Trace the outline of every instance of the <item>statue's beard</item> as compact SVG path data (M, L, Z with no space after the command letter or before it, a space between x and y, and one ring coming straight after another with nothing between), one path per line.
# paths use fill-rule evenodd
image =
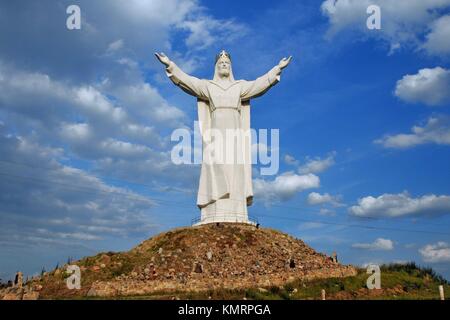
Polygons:
M231 66L228 68L221 68L220 66L216 65L214 69L214 80L216 81L221 80L225 80L234 81L233 72Z
M220 69L219 71L219 75L223 78L228 78L230 75L230 71L226 69Z

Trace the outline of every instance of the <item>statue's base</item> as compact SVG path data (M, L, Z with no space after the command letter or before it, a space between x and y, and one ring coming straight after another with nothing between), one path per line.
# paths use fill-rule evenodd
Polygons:
M234 199L224 198L226 199L220 199L212 203L205 207L201 208L201 212L200 219L193 221L193 225L201 225L213 223L237 223L255 225L257 224L249 219L248 214L247 207L247 203L243 201L239 201Z
M255 221L249 220L247 215L243 216L234 216L230 215L230 216L212 216L202 218L198 221L193 222L193 226L197 226L202 225L214 223L233 223L246 224L256 226L258 223Z
M206 211L207 210L202 209L200 217L196 219L192 220L192 226L200 226L205 224L218 223L234 223L247 224L252 226L256 226L259 222L255 219L251 218L250 219L247 213L232 213L232 212L224 214L211 213Z

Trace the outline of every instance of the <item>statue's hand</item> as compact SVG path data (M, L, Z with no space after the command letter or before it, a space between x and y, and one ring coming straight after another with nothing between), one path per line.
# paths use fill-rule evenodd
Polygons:
M168 67L170 63L170 59L163 53L162 52L160 53L155 52L155 55L159 61L167 67Z
M288 66L291 60L292 60L292 56L289 56L289 58L285 58L281 59L278 65L281 69L283 69Z

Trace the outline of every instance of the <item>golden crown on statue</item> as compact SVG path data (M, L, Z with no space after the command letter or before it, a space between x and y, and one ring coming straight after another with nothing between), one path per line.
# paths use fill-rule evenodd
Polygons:
M218 55L217 53L215 61L217 64L217 61L221 58L228 58L231 62L231 57L229 53L224 50L222 50Z

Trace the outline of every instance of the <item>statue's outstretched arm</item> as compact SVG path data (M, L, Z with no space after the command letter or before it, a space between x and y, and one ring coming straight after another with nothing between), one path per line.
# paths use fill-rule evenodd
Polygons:
M206 81L197 78L189 75L184 72L172 61L168 57L162 53L155 53L155 55L160 62L165 65L166 69L166 74L174 83L181 88L186 92L192 95L202 99L208 99L208 93Z
M289 64L292 59L292 55L288 58L284 58L280 60L279 64L270 70L269 72L253 81L244 81L241 87L241 100L247 100L260 96L263 94L274 85L280 81L281 71Z

